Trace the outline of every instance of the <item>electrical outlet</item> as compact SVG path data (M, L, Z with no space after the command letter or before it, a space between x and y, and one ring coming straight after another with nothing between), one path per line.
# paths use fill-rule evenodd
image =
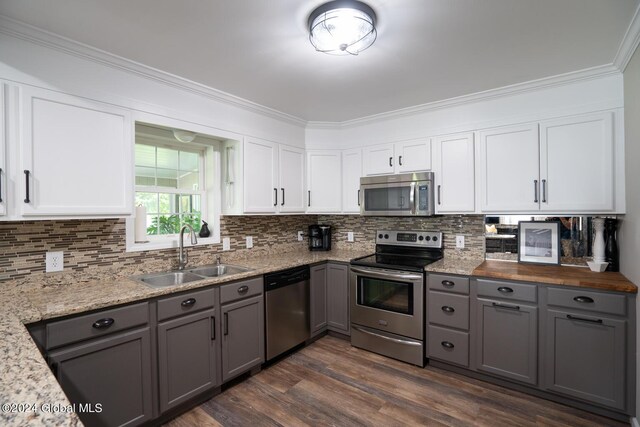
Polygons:
M463 235L457 235L456 238L456 248L460 249L464 249L465 245L465 239Z
M223 245L223 251L227 251L230 250L230 238L228 237L224 237L222 241Z
M62 251L58 251L54 252L46 252L46 272L53 272L62 271L64 266L64 256Z
M348 232L347 235L347 241L349 242L353 242L355 241L354 236L354 232Z
M297 240L299 241L303 241L303 235L304 235L303 231L298 231L297 234Z
M251 236L247 236L246 239L246 248L249 249L253 247L253 237Z

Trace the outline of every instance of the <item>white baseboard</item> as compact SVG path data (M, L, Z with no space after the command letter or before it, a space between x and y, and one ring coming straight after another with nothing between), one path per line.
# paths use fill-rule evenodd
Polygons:
M631 417L630 419L630 423L632 427L640 427L640 425L639 421L637 417Z

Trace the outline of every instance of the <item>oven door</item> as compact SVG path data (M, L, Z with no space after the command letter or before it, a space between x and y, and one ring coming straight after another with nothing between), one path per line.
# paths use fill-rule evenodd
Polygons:
M351 310L351 321L355 324L421 340L423 340L423 334L424 278L423 274L376 268L351 266L350 274Z

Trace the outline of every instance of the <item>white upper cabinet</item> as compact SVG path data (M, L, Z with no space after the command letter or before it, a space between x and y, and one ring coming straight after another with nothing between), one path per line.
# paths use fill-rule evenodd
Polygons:
M278 201L278 207L280 212L305 212L304 177L304 159L305 153L303 149L284 145L279 145L279 172L280 198Z
M251 213L276 213L279 193L278 184L278 144L272 142L247 138L244 144L244 212Z
M614 207L614 184L613 169L614 155L612 113L608 112L541 122L540 127L540 167L541 189L540 207L541 211L566 212L593 212L612 211Z
M307 181L308 189L307 212L312 213L337 213L341 211L341 190L342 186L341 169L341 150L311 150L307 152Z
M480 155L478 162L480 173L480 205L482 212L530 212L539 210L539 158L538 127L537 123L484 130L479 133Z
M7 107L8 101L4 84L0 82L0 216L5 216L7 212L8 179L7 166L7 137L8 133L7 122L7 118L9 109Z
M474 133L462 133L434 138L434 168L436 188L436 213L440 214L449 213L467 213L475 211L475 198Z
M364 148L364 166L366 175L371 175L392 174L395 172L394 161L394 148L393 144L384 144L382 145L377 145Z
M420 138L420 139L408 140L390 144L377 145L364 148L364 169L367 176L431 170L431 143L429 138Z
M360 213L360 178L362 175L362 149L342 150L342 210L346 213Z
M133 208L133 142L131 117L127 110L73 96L36 88L21 87L21 167L15 173L19 195L15 199L23 216L55 217L112 216L131 215Z

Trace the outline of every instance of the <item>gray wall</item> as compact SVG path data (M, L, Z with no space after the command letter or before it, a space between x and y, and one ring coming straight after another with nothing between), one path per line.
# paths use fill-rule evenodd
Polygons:
M624 72L625 127L625 142L626 198L626 213L620 226L619 237L619 246L621 257L621 271L626 277L637 285L640 285L640 264L637 259L640 252L640 169L638 165L640 161L640 48L637 48L632 58ZM639 368L636 381L637 392L636 397L636 408L640 410L640 370ZM640 354L636 349L637 364L640 368ZM637 312L640 312L640 299L636 299ZM638 341L640 343L640 323L637 327Z

